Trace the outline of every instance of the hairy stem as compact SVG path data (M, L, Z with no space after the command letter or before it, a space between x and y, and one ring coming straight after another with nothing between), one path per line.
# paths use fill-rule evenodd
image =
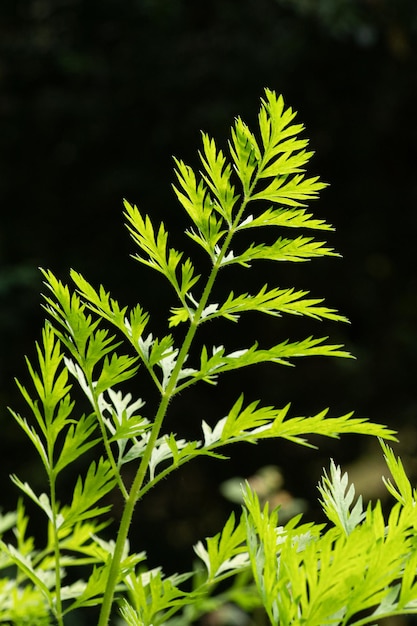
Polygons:
M61 588L61 567L60 563L61 555L58 533L57 508L56 491L56 484L54 472L52 470L49 477L50 483L51 506L52 512L52 518L51 522L52 526L55 564L55 589L56 605L54 609L58 626L64 626L62 609ZM48 450L50 460L52 460L53 454L53 450ZM49 441L48 443L48 448L50 448Z
M209 298L223 259L229 247L237 226L249 200L245 198L242 202L233 224L226 236L218 256L212 268L196 311L189 327L167 386L162 395L152 428L150 436L124 507L121 519L114 551L100 613L98 626L107 626L110 616L116 586L118 582L121 561L125 544L127 539L136 503L140 500L142 495L141 491L146 475L153 450L160 433L163 422L166 415L169 403L175 392L178 377L189 352L199 324L201 320L201 316Z

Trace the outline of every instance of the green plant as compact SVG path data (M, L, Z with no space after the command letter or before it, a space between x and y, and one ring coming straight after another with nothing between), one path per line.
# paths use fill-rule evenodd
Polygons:
M247 270L257 260L296 262L337 253L312 236L278 237L273 243L265 243L261 233L287 228L326 231L331 226L307 213L304 203L315 198L324 186L317 178L306 178L303 170L310 157L306 140L298 137L304 127L293 123L294 114L273 91L266 90L259 114L259 138L238 117L231 131L230 161L209 137L203 134L200 175L177 159L175 194L192 222L187 234L210 257L208 275L198 274L192 260L168 245L168 234L163 224L155 227L149 217L125 201L125 218L139 251L134 258L169 281L177 301L167 321L176 334L155 337L148 331L149 315L138 305L131 309L121 305L101 286L96 290L79 272L70 272L75 288L62 283L49 271L42 271L48 289L44 305L48 315L37 350L37 365L27 361L34 392L17 382L32 417L10 411L36 449L48 480L48 492L40 494L15 475L12 479L21 492L43 512L47 528L45 545L38 547L28 532L29 519L21 500L16 513L3 516L1 530L14 529L15 542L1 541L0 621L16 624L64 624L72 612L84 607L100 606L99 626L107 625L115 608L128 626L190 625L206 611L231 601L250 611L262 606L271 624L366 624L389 614L417 612L414 492L393 452L380 440L395 483L386 483L396 502L386 526L379 503L364 510L360 498L353 506L354 492L339 468L332 463L319 488L329 526L300 522L300 516L279 527L279 512L260 507L257 496L246 485L241 519L231 516L220 533L194 546L200 562L195 571L165 577L161 569L147 570L145 553L130 552L129 535L134 509L149 490L182 465L202 455L224 458L223 447L234 442L256 443L266 438L282 438L307 446L309 433L335 437L347 432L394 438L391 430L352 416L329 417L327 410L308 417L290 417L290 407L273 408L239 395L227 414L211 425L202 421L202 440L187 441L163 428L168 410L176 395L199 382L214 384L222 373L261 363L290 365L295 358L309 356L350 356L342 347L312 336L263 348L256 343L230 353L223 345L195 347L194 337L205 322L222 318L237 323L240 315L250 311L278 317L285 313L344 322L344 318L305 291L263 285L256 294L230 292L224 302L213 302L213 289L220 271L236 264ZM125 391L126 382L137 378L139 366L145 392L150 380L160 399L154 416L142 416L143 401ZM114 541L103 538L110 508L105 498L118 489L124 507ZM61 504L60 484L84 456L88 467L77 479L68 502ZM259 240L237 253L241 232L257 233ZM75 380L87 398L88 410L82 413L82 400L75 401L70 378ZM133 481L126 483L122 469L128 463L135 467Z

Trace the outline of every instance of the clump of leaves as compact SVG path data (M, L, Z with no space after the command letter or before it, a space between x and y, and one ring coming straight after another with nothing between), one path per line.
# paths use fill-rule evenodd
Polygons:
M128 539L134 510L146 493L177 468L203 455L223 457L223 447L236 442L256 443L266 438L280 438L307 445L310 433L334 437L348 432L393 439L393 431L350 414L330 418L326 409L313 416L292 416L290 407L264 406L260 400L246 400L240 389L231 408L211 426L203 420L200 440L186 440L162 427L175 396L198 383L215 384L222 373L262 363L289 365L302 356L350 357L343 347L316 335L264 347L254 343L232 351L225 345L203 345L196 354L195 339L205 321L223 318L235 323L247 311L279 317L283 313L342 322L345 318L306 291L263 284L254 294L231 291L224 301L214 301L213 288L228 266L236 265L247 271L259 260L296 262L337 254L313 233L330 231L331 226L307 212L306 203L316 198L325 184L304 174L311 155L293 111L273 92L267 89L259 112L259 133L257 137L239 117L231 130L228 156L218 149L213 139L202 134L201 173L176 159L175 194L191 220L186 235L210 257L209 272L196 268L193 260L169 245L167 229L125 201L125 220L138 250L134 258L170 282L174 299L166 325L173 331L159 338L149 329L152 320L139 304L132 308L119 304L103 286L95 287L76 271L71 272L72 286L65 284L50 271L43 271L47 290L43 304L48 315L37 350L37 364L27 361L32 390L17 382L28 409L28 416L10 411L36 449L47 478L48 489L42 494L16 476L11 477L18 489L43 512L47 529L45 544L39 547L29 533L29 519L21 501L16 514L3 516L1 530L14 529L15 542L0 542L0 621L16 624L65 624L67 616L79 608L100 607L99 626L108 625L115 610L128 626L187 625L209 610L230 601L249 611L262 606L272 624L363 624L397 612L416 612L415 559L415 494L393 452L382 443L395 484L387 482L388 489L398 501L385 524L379 504L364 510L360 499L352 506L354 495L340 469L332 464L319 489L330 527L300 522L300 516L279 527L279 513L261 507L255 493L245 487L243 513L238 521L233 514L219 534L194 546L200 562L195 571L166 576L160 568L147 570L145 552L131 552ZM118 489L124 506L114 540L105 540L102 532L109 522L108 495ZM145 396L151 382L160 399L154 415L144 413L145 401L126 392L126 383L140 378ZM89 460L85 472L76 479L68 504L61 504L63 482L83 455ZM76 383L86 396L88 411L82 411L72 388ZM240 234L253 233L254 241L242 249ZM122 470L130 463L134 479L126 482ZM272 244L262 235L278 232ZM70 570L85 573L73 582ZM229 585L218 590L218 584L227 580ZM362 617L367 608L373 617Z

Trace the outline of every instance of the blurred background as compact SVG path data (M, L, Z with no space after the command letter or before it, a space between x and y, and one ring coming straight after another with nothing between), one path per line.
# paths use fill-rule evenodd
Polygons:
M402 432L401 452L413 473L416 448L417 285L416 264L417 208L417 58L417 6L415 0L183 0L2 0L0 7L0 435L2 508L14 508L17 495L7 476L12 472L44 485L35 456L15 426L6 406L25 412L12 378L28 383L23 355L34 356L34 341L39 339L43 318L39 266L51 269L65 281L72 266L95 284L103 283L123 304L141 303L154 317L153 334L164 334L170 292L145 268L128 258L135 250L123 225L122 198L136 204L157 223L162 219L171 232L171 246L194 251L183 232L187 222L172 192L174 154L197 168L201 128L225 146L234 116L240 115L253 127L265 86L283 94L287 105L295 109L315 152L309 172L331 184L310 208L337 228L327 239L344 257L291 265L254 265L252 272L224 272L223 292L269 282L271 286L306 288L351 319L351 326L300 320L250 318L243 327L249 341L258 336L265 346L314 333L345 344L357 360L307 360L290 369L268 367L227 376L217 389L201 386L172 406L169 428L184 436L199 437L201 419L213 423L223 416L243 387L248 397L281 406L292 401L293 415L314 413L327 406L335 417L350 410ZM352 470L366 496L379 497L380 455L378 448L357 437L345 437L341 442L320 440L318 452L279 442L230 450L231 462L201 461L177 473L151 494L138 517L138 549L146 545L152 564L163 563L168 571L181 569L191 558L191 545L203 535L215 533L234 505L221 495L218 485L235 476L249 477L266 465L279 466L286 492L307 502L307 514L315 515L316 484L330 456ZM220 323L207 330L206 341L241 347L243 330ZM138 381L138 394L147 396Z

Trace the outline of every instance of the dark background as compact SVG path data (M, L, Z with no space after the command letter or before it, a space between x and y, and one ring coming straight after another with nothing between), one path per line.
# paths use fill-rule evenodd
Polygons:
M121 200L125 197L151 215L154 224L163 219L172 233L172 246L194 250L182 233L187 223L172 191L174 154L197 168L201 129L212 135L224 146L235 114L254 125L264 87L275 89L298 112L315 153L309 171L331 184L312 210L337 228L328 240L344 257L291 266L255 266L252 273L224 273L224 289L243 290L248 283L307 288L350 318L350 326L299 320L250 319L244 330L249 342L258 331L265 345L311 333L345 343L357 361L309 360L290 370L271 367L228 376L217 389L201 386L172 406L169 428L185 436L198 436L201 419L216 422L244 388L248 398L282 405L292 400L295 413L308 414L328 406L334 416L351 410L403 432L403 452L408 459L415 451L417 336L417 290L416 265L417 205L416 149L417 71L416 59L417 9L415 0L169 0L1 0L0 15L0 394L2 506L13 509L17 495L7 476L12 472L43 485L33 452L23 440L5 407L25 410L12 382L15 375L27 382L23 355L33 355L42 324L40 266L51 269L65 281L72 266L95 284L102 283L124 304L139 302L155 316L153 333L163 334L168 292L152 273L128 258L135 249L123 225ZM138 522L140 547L148 546L151 561L181 570L184 555L201 535L215 533L231 506L218 495L218 483L233 475L248 476L264 464L279 464L291 492L314 503L316 482L330 455L346 464L364 455L370 461L360 472L365 478L372 464L371 453L359 437L345 437L340 443L321 440L319 453L276 442L230 450L232 462L196 462L164 483L149 499ZM212 325L210 342L241 345L247 340L226 324Z

